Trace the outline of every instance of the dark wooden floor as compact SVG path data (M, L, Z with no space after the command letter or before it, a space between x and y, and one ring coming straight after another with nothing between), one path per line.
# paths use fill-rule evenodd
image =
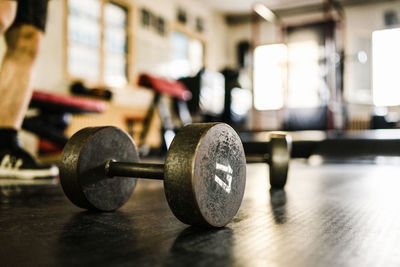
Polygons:
M236 218L225 228L218 230L201 230L187 226L177 221L169 210L163 194L161 181L141 181L131 201L117 212L98 214L83 211L73 206L61 193L58 187L51 194L20 199L16 198L9 200L3 196L0 208L0 266L7 266L226 266L400 266L400 176L400 167L385 165L334 165L310 166L296 161L291 167L287 191L269 191L266 166L262 164L248 165L248 180L244 202Z

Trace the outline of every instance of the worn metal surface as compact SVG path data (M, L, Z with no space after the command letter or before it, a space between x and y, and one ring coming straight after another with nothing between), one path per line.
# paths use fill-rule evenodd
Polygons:
M63 150L60 168L60 180L64 191L68 198L76 205L82 208L89 209L94 209L104 211L112 211L119 208L129 199L136 185L136 179L117 177L111 178L106 175L105 168L106 163L111 160L126 162L138 162L139 160L137 149L133 141L126 133L119 129L114 127L94 127L83 129L72 136Z
M221 227L229 223L236 214L241 204L246 182L246 164L244 152L241 142L237 134L230 126L220 123L207 123L205 124L193 124L185 127L178 132L169 149L166 160L164 181L166 198L173 212L178 219L187 224L200 226Z
M269 170L270 184L272 188L283 188L287 182L287 178L290 160L291 150L291 140L290 135L277 133L272 133L271 135L269 151Z

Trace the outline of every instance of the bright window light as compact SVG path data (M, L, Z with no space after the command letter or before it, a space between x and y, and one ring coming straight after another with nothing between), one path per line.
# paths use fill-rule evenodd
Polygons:
M391 106L400 104L400 72L399 74L400 66L400 28L392 29L374 31L372 34L372 67L373 97L373 101L376 106Z
M192 74L196 74L200 71L204 64L203 63L203 57L204 51L202 42L200 40L192 39L189 42L188 54L188 58L191 66L191 72Z
M310 108L320 106L319 88L323 84L320 77L319 54L319 47L317 41L302 41L300 42L293 42L288 44L288 56L289 60L288 79L288 83L287 106L291 108Z
M171 34L171 44L172 52L170 64L169 73L167 76L177 79L181 77L184 77L197 74L203 67L203 63L204 51L203 43L199 40L190 38L186 34L176 31Z
M254 52L254 70L253 74L254 100L254 107L258 110L273 110L282 108L284 101L284 90L286 82L287 47L283 44L274 44L270 45L265 45L257 47Z

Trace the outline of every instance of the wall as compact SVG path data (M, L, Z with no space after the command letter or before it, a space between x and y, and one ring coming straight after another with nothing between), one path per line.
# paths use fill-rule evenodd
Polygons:
M145 7L150 10L155 14L163 16L169 22L169 29L172 30L175 19L176 12L179 7L185 10L188 14L189 19L193 19L196 17L203 17L205 30L202 35L206 44L206 49L205 62L207 67L213 70L218 70L225 65L224 40L226 28L223 15L215 12L198 1L192 0L169 0L171 1L155 0L150 1L142 0L132 1L136 7L141 7ZM169 60L169 53L165 53L170 50L169 36L163 37L147 29L140 27L140 16L138 8L137 8L136 13L135 54L138 60L135 60L135 68L136 72L146 71L155 72L162 75L168 75L167 64ZM189 20L188 24L190 28L194 28L194 20Z
M196 0L127 0L134 8L133 17L134 23L132 48L133 52L133 71L134 75L142 71L147 71L158 74L166 74L165 67L169 57L169 38L160 36L152 31L147 30L140 27L140 8L145 7L167 20L169 27L175 19L175 13L178 7L184 8L191 17L200 16L204 18L205 26L204 38L206 43L206 57L205 61L208 67L214 70L219 70L227 66L236 67L236 45L241 41L251 39L251 23L227 26L223 15L213 11ZM345 35L346 58L345 65L345 91L347 99L359 99L363 104L352 103L349 107L349 114L353 117L367 116L370 109L370 77L365 77L370 69L370 64L361 65L354 61L356 53L361 50L368 50L372 31L384 27L384 13L391 9L396 10L400 19L400 1L391 2L345 7L346 26ZM61 93L67 93L68 82L65 78L63 64L64 56L64 0L50 1L47 29L38 63L37 71L34 82L36 88ZM122 90L118 99L131 105L146 106L150 97L147 92L130 90ZM254 116L255 122L260 128L271 129L279 126L279 112L259 112ZM258 31L261 33L259 43L272 43L280 41L280 37L276 28L272 23L262 23ZM283 18L289 24L321 17L317 14L304 14ZM0 39L0 56L4 53L5 45Z
M155 14L162 17L166 20L169 31L175 20L177 8L181 7L186 10L190 19L198 16L204 18L205 28L203 35L206 46L205 62L207 67L214 70L218 70L226 65L225 45L226 27L223 15L213 11L199 1L193 0L126 0L133 8L133 31L132 33L133 41L130 48L134 51L133 56L133 76L142 71L146 71L156 74L165 74L165 63L168 62L170 54L169 51L170 48L168 35L161 36L153 31L144 28L140 26L140 8L145 7ZM46 33L44 38L41 52L38 61L36 74L34 80L35 87L43 90L61 93L67 93L68 80L66 80L64 66L64 28L65 0L49 1L49 12ZM4 42L0 41L0 56L4 53L5 47Z
M64 34L64 1L49 1L48 15L46 27L46 31L37 63L36 72L33 83L36 88L43 90L58 92L65 92L65 91L69 83L65 80L64 73L64 52L63 47L65 39Z
M237 45L242 41L247 41L251 40L252 30L251 26L248 22L248 24L240 24L231 26L230 25L228 29L229 33L229 40L226 41L227 60L227 64L228 66L233 68L237 67L238 62L237 61Z
M237 45L242 41L251 41L253 37L258 45L265 44L270 44L275 43L280 41L280 34L276 25L261 20L257 27L252 27L251 23L246 23L236 24L228 26L228 32L229 38L225 43L227 50L227 65L231 67L237 67Z
M372 107L372 67L371 62L372 56L371 52L372 46L372 31L379 30L385 28L384 16L385 12L392 10L396 12L399 20L400 18L400 1L392 3L384 3L350 7L345 8L346 25L345 38L346 51L345 72L345 93L346 98L350 103L348 107L348 111L351 118L368 120ZM368 59L366 63L362 64L357 60L357 52L364 51L368 54ZM395 106L392 110L398 110Z
M228 53L226 45L226 42L230 42L231 37L227 31L227 27L224 16L218 13L212 13L210 18L210 22L208 23L209 31L207 34L207 40L206 63L209 68L215 71L219 71L228 65Z
M348 110L350 119L365 120L369 117L370 112L372 108L371 103L371 75L370 54L368 64L361 65L356 62L356 55L358 51L363 50L370 51L371 47L371 37L372 31L384 28L384 13L389 10L395 10L400 20L400 1L392 1L394 2L379 3L344 7L345 15L345 22L344 43L346 56L344 84L346 98L351 102L348 106ZM228 34L231 38L227 44L229 65L236 66L236 46L238 41L243 40L251 40L251 22L243 24L237 25L230 25L228 28ZM279 127L282 116L282 112L266 111L254 111L252 115L253 119L250 128L273 129ZM258 32L261 36L257 36L259 44L280 42L280 37L277 29L270 23L265 22L260 25ZM322 19L322 14L318 13L306 13L281 18L285 24L299 24ZM397 108L391 108L391 110L397 110Z
M152 94L150 90L135 87L137 73L144 71L158 75L167 75L166 65L170 58L170 43L168 31L172 29L176 16L177 8L180 7L188 13L188 18L201 17L205 23L202 35L205 45L205 65L212 70L221 70L226 64L226 50L225 46L226 32L226 26L224 16L212 10L197 0L124 0L132 6L132 24L130 51L133 51L131 69L133 78L132 83L125 88L115 88L113 102L122 108L118 109L114 106L101 116L87 115L75 119L69 128L68 134L71 134L79 128L90 125L107 124L122 127L121 115L117 118L117 113L125 112L126 107L130 107L129 112L135 115L146 111L152 100ZM49 1L48 19L41 49L33 82L35 88L60 94L67 94L69 82L64 68L65 52L64 46L66 34L64 24L66 9L66 0ZM145 29L140 25L140 10L144 7L165 20L167 25L167 36L161 36L153 30ZM157 145L159 141L159 121L158 116L152 123L153 127L147 142L151 145ZM5 41L0 36L0 63L5 51ZM32 141L32 145L28 146L34 153L36 149L36 143ZM192 20L191 28L194 29Z

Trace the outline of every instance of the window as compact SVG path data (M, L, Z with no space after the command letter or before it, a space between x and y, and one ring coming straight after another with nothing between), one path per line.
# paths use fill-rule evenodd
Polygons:
M288 56L289 60L288 69L288 83L287 102L287 106L291 108L310 108L320 106L320 101L319 90L324 84L319 74L320 70L319 61L319 50L318 43L312 40L308 41L292 42L288 44Z
M270 45L265 45L257 47L254 52L254 70L253 74L254 88L254 105L256 110L270 110L282 108L284 103L284 92L286 81L287 47L283 44L274 44Z
M194 75L203 68L204 54L203 42L196 38L192 38L185 34L179 31L174 31L171 35L172 58L171 61L171 78L177 78Z
M111 86L124 86L128 81L128 17L129 13L128 7L112 1L106 0L68 0L67 35L67 72L70 77L101 84L104 83Z
M109 2L105 4L104 27L104 41L105 45L104 50L104 75L105 83L118 86L119 85L125 85L128 79L127 74L128 67L127 60L127 43L128 39L127 34L127 28L128 14L127 9L121 6Z
M372 55L373 101L376 106L385 106L400 105L400 77L399 73L400 67L400 28L392 29L374 31L372 34Z
M320 64L323 54L324 48L321 44L320 35L317 30L305 28L307 29L292 30L288 36L287 44L279 44L263 45L256 48L254 52L254 70L253 74L254 100L255 109L260 110L274 110L282 108L284 105L289 108L315 108L327 103L329 96L329 90L324 78L323 70L327 68Z

